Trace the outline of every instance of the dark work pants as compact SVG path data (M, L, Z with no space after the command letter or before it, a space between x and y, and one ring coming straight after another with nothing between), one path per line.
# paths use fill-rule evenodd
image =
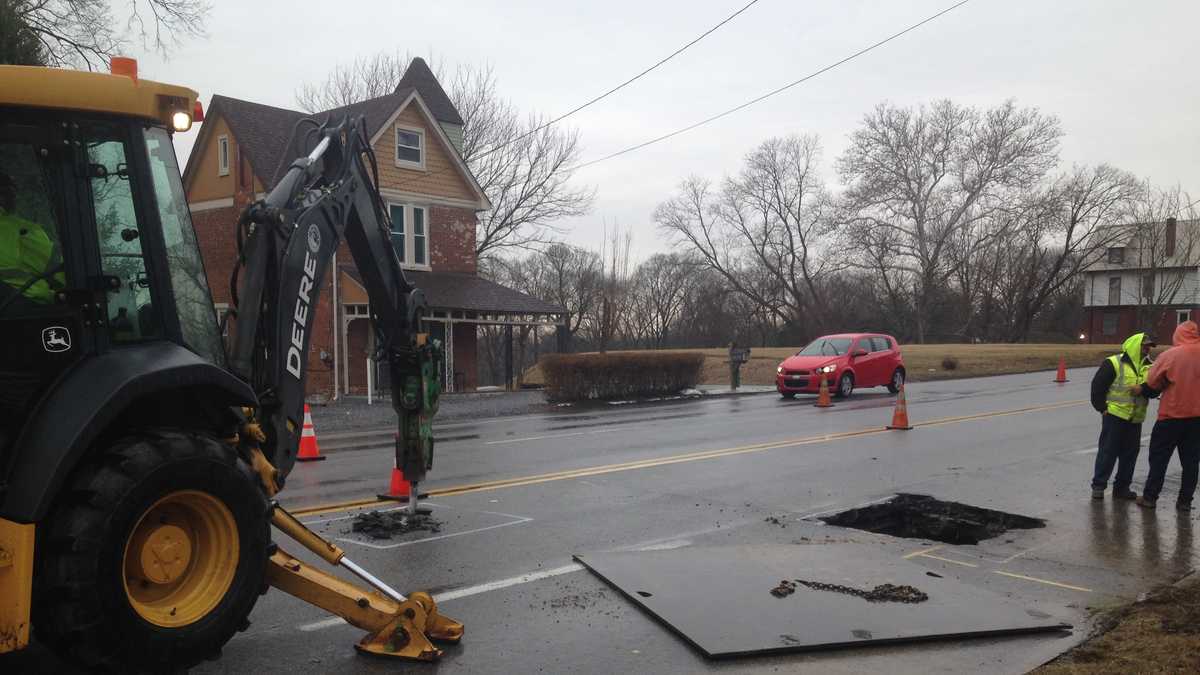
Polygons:
M1167 467L1174 452L1178 448L1182 472L1180 492L1176 501L1190 503L1197 486L1198 474L1200 474L1200 418L1158 420L1155 424L1152 433L1149 448L1149 474L1145 482L1144 497L1149 500L1157 499L1162 488Z
M1104 414L1102 418L1102 426L1092 482L1092 490L1104 490L1113 471L1114 465L1118 468L1113 483L1114 491L1124 491L1129 489L1140 448L1142 424L1132 423L1110 414Z

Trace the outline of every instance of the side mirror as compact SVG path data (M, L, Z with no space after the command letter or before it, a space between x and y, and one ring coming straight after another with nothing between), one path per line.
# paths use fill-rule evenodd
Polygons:
M855 358L865 356L869 353L865 350L861 349L856 349L851 353L851 357Z

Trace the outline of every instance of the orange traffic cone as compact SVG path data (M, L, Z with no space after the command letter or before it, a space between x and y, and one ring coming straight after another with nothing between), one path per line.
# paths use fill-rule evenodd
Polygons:
M913 428L910 424L908 419L905 392L905 388L901 384L896 403L892 422L886 429L895 430L910 430Z
M1065 359L1061 356L1058 367L1057 375L1054 381L1056 383L1065 383L1069 381L1066 376Z
M302 434L299 451L297 457L297 461L319 461L327 458L321 455L319 449L310 410L309 405L305 403L304 408L304 418Z
M822 374L820 382L818 399L814 405L816 407L833 407L828 386L828 381Z
M395 463L391 475L389 489L387 493L378 495L379 499L384 499L400 501L408 501L411 495L411 484L405 477L402 471Z

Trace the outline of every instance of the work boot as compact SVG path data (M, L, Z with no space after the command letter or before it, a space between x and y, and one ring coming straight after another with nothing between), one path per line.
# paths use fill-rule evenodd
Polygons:
M1176 501L1176 510L1183 513L1190 512L1192 505L1191 501Z
M1114 489L1113 494L1113 499L1132 500L1136 500L1138 497L1137 493L1129 489Z
M1140 506L1148 509L1152 509L1156 508L1156 499L1148 499L1143 496L1136 497L1136 504Z
M1102 500L1104 497L1104 493L1105 493L1104 489L1092 489L1091 495L1092 499L1097 500Z

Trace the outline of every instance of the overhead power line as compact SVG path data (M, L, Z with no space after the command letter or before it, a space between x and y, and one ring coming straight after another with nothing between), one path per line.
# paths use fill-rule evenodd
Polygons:
M476 156L483 157L521 140L561 121L608 97L663 65L723 26L760 1L752 0L745 5L700 35L649 67L601 94L527 132L487 150Z
M695 129L732 114L801 84L863 55L896 39L970 2L970 0L961 1L938 12L887 37L801 78L734 107L688 126L602 157L574 166L571 170L577 170L627 154Z

